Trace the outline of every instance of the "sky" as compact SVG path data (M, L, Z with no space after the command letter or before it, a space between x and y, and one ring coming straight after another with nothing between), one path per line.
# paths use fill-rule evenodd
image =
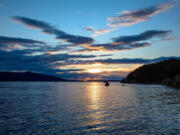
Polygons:
M179 14L180 10L180 0L103 0L28 0L0 0L0 71L23 72L35 72L58 76L67 79L92 80L107 79L116 80L126 76L130 72L144 64L153 63L172 58L180 59L180 47L179 43L180 39L180 18Z

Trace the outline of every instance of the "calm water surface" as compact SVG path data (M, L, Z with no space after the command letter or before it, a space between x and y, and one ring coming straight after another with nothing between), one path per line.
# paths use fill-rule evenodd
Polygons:
M111 83L111 87L105 87L103 83L97 82L89 82L85 83L81 82L8 82L4 83L0 82L0 135L67 135L78 134L86 135L90 134L94 135L99 134L106 135L145 135L149 134L156 135L163 135L180 134L180 90L175 90L175 89L157 85L129 85L123 86L119 83Z

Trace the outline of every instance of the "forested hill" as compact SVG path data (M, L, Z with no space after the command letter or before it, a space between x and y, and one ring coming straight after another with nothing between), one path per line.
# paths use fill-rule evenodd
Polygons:
M150 64L144 65L138 68L129 74L126 78L121 81L124 83L131 83L148 84L162 84L176 87L180 87L180 60L174 59L169 59L171 60L166 60L161 62Z

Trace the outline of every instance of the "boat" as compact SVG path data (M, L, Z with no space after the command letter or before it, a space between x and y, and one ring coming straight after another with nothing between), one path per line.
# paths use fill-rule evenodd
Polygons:
M105 86L109 86L110 85L108 81L106 80L105 82L104 80Z

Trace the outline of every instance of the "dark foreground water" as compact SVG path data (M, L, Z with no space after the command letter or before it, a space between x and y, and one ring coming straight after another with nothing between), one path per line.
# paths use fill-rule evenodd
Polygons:
M0 86L0 135L67 135L80 134L84 135L88 134L97 135L95 134L110 135L145 135L149 134L156 135L165 135L180 134L180 90L175 90L175 89L157 85L129 85L123 86L119 83L111 83L111 87L105 87L103 83L95 82L84 83L82 82L23 82L2 83L1 81Z

